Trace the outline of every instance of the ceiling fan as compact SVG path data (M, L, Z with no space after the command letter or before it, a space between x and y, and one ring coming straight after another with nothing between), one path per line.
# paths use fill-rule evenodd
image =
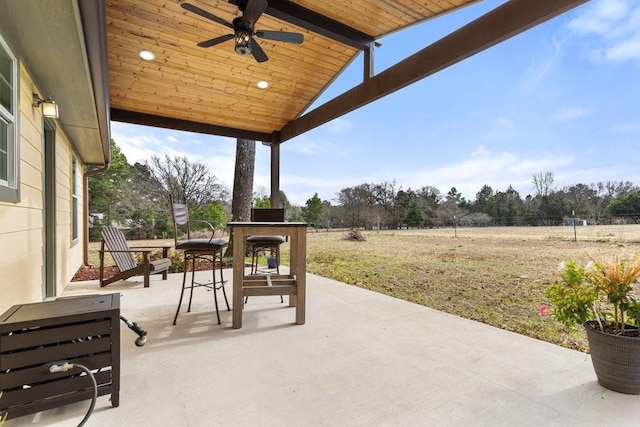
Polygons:
M302 43L304 38L302 34L280 31L254 30L255 23L266 9L268 4L266 0L238 0L238 9L243 12L242 17L237 17L230 23L190 3L182 3L181 7L189 11L227 27L233 30L235 34L229 34L217 37L198 43L200 47L207 48L224 42L228 40L235 39L235 51L242 55L252 54L257 62L264 62L269 59L264 51L253 37L255 36L267 40L299 44Z

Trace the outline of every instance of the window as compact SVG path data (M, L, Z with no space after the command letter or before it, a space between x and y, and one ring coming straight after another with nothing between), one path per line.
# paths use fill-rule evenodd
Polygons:
M72 190L72 242L77 242L78 238L78 203L77 180L77 159L74 153L72 156L71 186Z
M16 129L16 119L17 113L16 109L18 88L17 81L17 61L2 38L0 36L0 200L18 202L18 141Z
M9 155L7 136L8 132L8 123L0 116L0 182L7 186L8 180L8 167L7 167Z

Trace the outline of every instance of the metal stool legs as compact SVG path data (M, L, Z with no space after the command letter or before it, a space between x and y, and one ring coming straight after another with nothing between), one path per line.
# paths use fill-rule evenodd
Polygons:
M176 325L177 320L183 300L185 290L187 289L186 280L189 260L191 260L191 278L189 302L188 305L187 312L190 312L191 308L194 287L204 286L212 290L214 294L214 299L218 324L221 324L217 294L217 290L222 289L223 294L228 311L230 311L230 307L224 286L226 283L223 276L223 270L221 261L219 266L220 276L220 280L216 282L216 261L219 257L217 252L211 255L212 269L212 282L206 283L201 283L195 282L195 269L196 259L210 259L202 255L185 252L184 261L184 267L182 287L178 305L173 321L173 325Z

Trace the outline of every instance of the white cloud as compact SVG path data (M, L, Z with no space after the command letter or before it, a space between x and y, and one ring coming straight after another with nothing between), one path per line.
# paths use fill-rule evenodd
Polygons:
M621 40L618 44L611 46L604 54L604 59L607 61L612 61L623 62L629 60L634 61L640 61L640 31L637 34L625 40Z
M625 124L621 124L607 129L607 132L622 134L629 134L637 132L640 130L640 125L636 123L629 123Z
M295 152L311 156L320 155L322 154L329 155L347 156L354 148L352 144L337 144L328 140L325 140L318 142L311 135L304 134L291 141L287 142L282 145L283 150Z
M129 136L115 132L113 132L112 137L116 144L120 149L122 153L126 156L128 163L133 164L138 162L143 163L155 154L165 154L166 147L163 144L163 142L149 135L145 135Z
M497 129L511 129L514 127L514 123L510 120L505 118L498 118L495 124Z
M537 172L550 170L555 171L571 165L574 161L573 157L544 154L529 156L508 152L493 153L483 145L476 147L467 157L449 165L427 170L408 170L401 165L373 169L368 176L352 176L348 173L342 174L334 174L330 177L315 178L287 175L281 176L281 184L289 199L294 204L303 205L310 196L317 192L323 200L334 200L336 194L340 189L357 185L367 182L378 183L394 180L399 187L417 189L427 185L437 187L443 194L455 186L468 200L474 200L476 194L484 184L491 186L496 191L505 191L510 184L523 197L532 193L532 176ZM581 182L577 180L570 183Z
M520 124L509 118L500 116L494 117L492 112L486 112L474 117L474 125L473 139L481 144L478 148L476 155L481 153L480 148L493 145L498 141L513 141L520 138L521 129L519 129ZM516 121L521 121L521 117L517 117L516 113L510 111L509 113L514 115Z
M221 183L229 188L232 188L235 165L235 140L220 137L206 136L183 132L166 136L166 130L118 123L113 122L112 127L112 137L121 151L126 157L129 164L147 162L153 155L162 156L185 156L190 160L207 164L212 172ZM257 159L265 156L259 149L260 153L256 155Z
M611 62L640 61L640 4L635 0L601 0L593 1L580 10L576 17L569 22L568 27L573 34L579 37L583 37L585 52L592 61L597 63L604 62Z
M281 188L286 194L289 201L295 205L303 206L307 200L316 192L322 200L327 200L333 203L337 193L343 188L355 186L367 182L382 182L386 180L380 177L376 177L372 179L360 176L352 178L338 177L328 178L330 177L311 178L303 176L285 174L281 176Z
M333 133L338 134L343 134L347 131L352 128L352 123L344 118L340 117L335 119L331 121L325 125L328 130Z
M601 35L607 35L611 33L614 26L615 26L629 14L630 2L626 0L598 0L592 2L581 10L577 16L569 22L569 28L575 31L585 33L593 33Z
M553 55L545 58L535 60L524 74L522 79L515 89L518 92L524 96L528 95L536 90L540 83L551 70L556 62L557 56Z
M563 41L555 38L552 39L552 44L548 46L546 50L538 53L532 56L532 61L528 68L523 74L518 84L512 90L517 94L524 97L528 97L532 94L537 92L547 76L552 73L557 63L561 60L563 52L562 49Z
M288 150L297 152L302 154L309 155L313 155L320 151L320 147L308 137L303 135L288 143L285 143L282 147L283 150Z
M198 158L197 160L208 165L211 172L215 175L219 182L229 189L233 189L233 184L235 169L235 156L231 156L209 155L209 156Z
M476 149L476 150L471 153L471 157L477 157L481 156L485 157L489 155L490 155L490 151L486 149L487 148L481 145Z
M468 199L472 200L483 185L489 185L496 191L504 191L510 185L520 193L522 197L531 192L531 186L532 176L539 171L554 170L572 163L573 159L569 157L546 155L542 154L531 157L509 152L493 153L481 146L474 150L469 157L457 163L442 167L425 171L411 171L398 176L398 182L415 189L430 184L445 193L453 186Z
M563 122L573 120L581 117L588 114L588 110L578 107L565 107L555 113L554 118L556 121Z

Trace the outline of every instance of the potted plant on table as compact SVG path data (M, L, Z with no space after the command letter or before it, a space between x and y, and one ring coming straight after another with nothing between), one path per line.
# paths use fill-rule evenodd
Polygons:
M616 257L609 260L601 260L590 256L591 260L586 266L581 266L572 261L563 265L556 281L544 292L552 304L551 314L567 326L584 325L587 335L592 362L599 382L602 386L618 392L630 394L640 394L640 338L638 328L640 317L640 304L637 299L635 286L640 278L640 256L636 255L632 260L623 261Z

